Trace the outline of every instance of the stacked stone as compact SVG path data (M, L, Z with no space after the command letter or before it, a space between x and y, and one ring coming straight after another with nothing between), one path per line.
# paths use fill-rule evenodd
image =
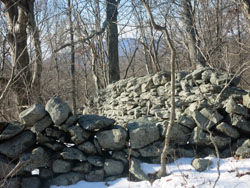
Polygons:
M7 188L11 183L11 187L35 188L48 187L51 185L66 185L73 184L81 180L92 181L98 181L111 180L116 178L122 176L128 167L128 162L126 154L123 150L126 148L127 140L127 132L123 127L114 125L114 120L105 117L93 115L72 115L71 110L68 105L59 98L53 98L46 103L46 107L36 104L21 113L20 116L22 123L0 123L0 185L4 183ZM18 164L22 164L14 178L10 177L5 183L4 179ZM37 175L32 175L35 169Z
M236 154L242 156L249 156L249 149L236 150L243 144L247 148L250 131L250 117L249 113L250 103L250 97L248 92L236 87L240 78L234 78L232 74L221 73L209 68L196 70L193 72L180 72L176 73L176 91L175 95L176 107L176 111L175 124L172 131L171 142L175 149L178 144L177 155L192 156L194 151L197 156L205 156L212 153L216 154L208 132L212 131L214 140L220 151L222 157L228 157ZM100 91L98 96L93 99L90 109L97 113L114 119L120 124L126 127L128 122L136 120L152 124L152 128L158 127L159 135L151 133L158 139L153 140L157 143L165 134L168 125L171 107L170 102L171 94L170 73L161 72L154 75L149 75L138 78L130 78L126 80L122 80L109 86L104 90ZM128 126L130 137L131 140L131 131ZM142 135L148 138L151 135ZM243 155L242 151L246 151Z

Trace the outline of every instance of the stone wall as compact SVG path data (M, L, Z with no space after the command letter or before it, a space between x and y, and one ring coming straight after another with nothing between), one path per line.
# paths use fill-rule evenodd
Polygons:
M0 185L4 183L4 187L43 188L53 185L66 185L73 184L81 180L92 181L108 181L130 174L131 180L148 180L148 176L141 171L139 161L158 163L160 159L165 131L168 125L170 94L169 73L159 73L152 76L122 80L110 86L105 90L100 91L99 96L92 101L90 115L72 115L71 110L66 103L59 98L53 98L44 106L36 104L20 114L21 123L15 122L0 122ZM170 162L179 157L204 157L215 153L208 134L207 129L211 130L222 157L228 157L234 155L245 157L250 157L250 119L249 115L250 101L249 93L235 87L237 80L231 82L230 87L226 88L215 104L215 99L226 84L230 79L230 75L220 74L210 69L203 69L191 73L183 72L177 73L176 108L176 120L171 137L171 147L166 161ZM18 170L15 176L4 182L4 178L14 170Z

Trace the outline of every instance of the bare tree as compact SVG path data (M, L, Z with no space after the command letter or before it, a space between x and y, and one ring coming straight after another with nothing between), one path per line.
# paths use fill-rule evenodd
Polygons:
M72 10L71 0L67 0L68 10L68 14L70 34L71 48L71 58L70 62L71 76L72 88L71 93L72 102L73 112L75 115L76 111L76 92L75 75L75 53L74 36L74 32L72 16Z
M155 23L154 18L149 6L148 1L149 0L141 0L146 10L152 24L153 28L164 33L164 36L167 43L171 52L171 107L170 122L166 132L164 146L161 156L161 168L157 175L159 177L167 176L166 175L166 159L167 153L169 149L169 144L170 140L171 130L174 125L175 113L175 63L176 51L173 42L170 37L169 32L166 26L164 27L161 26Z

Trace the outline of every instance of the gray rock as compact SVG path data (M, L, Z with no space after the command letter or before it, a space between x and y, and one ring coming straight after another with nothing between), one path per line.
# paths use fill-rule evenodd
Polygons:
M208 108L203 108L200 112L201 114L210 120L214 123L216 124L220 122L222 120L223 120L224 117L220 114L219 114L217 110L212 110Z
M236 151L236 155L240 156L242 158L249 158L250 156L250 139L246 140L242 145L242 146L239 147Z
M247 118L249 117L249 114L247 108L244 107L244 106L237 104L236 103L232 97L230 97L225 105L226 111L227 112L230 114L237 114L242 115Z
M154 84L151 78L148 80L147 81L147 82L142 84L141 86L141 90L143 93L148 91L154 87Z
M175 143L182 144L186 144L189 139L191 135L191 130L177 123L174 123L174 124L171 130L170 137L170 141L174 142Z
M35 144L36 141L35 136L31 131L25 131L23 132L17 136L12 138L11 139L0 144L0 153L7 156L8 157L13 159L19 157L19 155L28 149Z
M49 142L54 142L54 139L50 138L49 138L41 133L37 133L36 138L36 139L39 144L43 144Z
M87 154L88 154L92 155L97 153L97 151L93 143L92 143L88 141L85 142L77 146L77 148Z
M23 111L19 114L19 117L24 124L29 127L33 125L39 120L46 116L47 112L45 110L44 106L43 106L40 104L35 104L33 105L27 109Z
M71 172L57 176L53 179L51 184L53 185L62 186L70 185L75 184L81 180L84 180L84 174L75 172Z
M203 115L198 111L194 111L192 115L192 116L195 121L197 125L198 126L202 129L206 130L211 128L215 125L213 121L210 120Z
M51 128L47 128L45 129L46 135L46 136L51 137L58 139L63 135L64 135L64 132L62 131Z
M87 159L83 153L79 150L75 148L69 147L65 148L64 148L62 153L60 154L63 158L64 159L73 160L86 161Z
M246 134L250 134L250 121L247 121L245 118L238 115L234 114L232 120L232 125L238 128L241 133Z
M122 174L123 170L124 170L124 166L122 162L111 159L106 159L104 165L104 169L106 177L107 176L119 175Z
M92 156L87 157L87 161L91 164L98 167L103 167L104 165L104 159L102 157L98 156L96 156L92 155Z
M123 162L123 164L127 165L128 163L128 156L126 155L127 154L121 151L116 151L112 154L112 158Z
M170 81L171 79L171 74L168 72L159 72L155 74L152 78L153 82L155 86L163 85Z
M163 146L161 142L158 142L154 143L150 145L143 148L139 149L139 151L142 157L153 157L160 156L162 152Z
M52 142L45 143L41 144L49 148L54 151L60 151L66 146L64 144L53 141L54 142Z
M33 149L31 153L26 153L22 155L20 159L24 161L30 159L28 160L32 160L31 161L28 165L24 167L24 170L32 172L31 171L33 170L42 167L46 167L50 165L50 159L49 161L50 156L49 154L43 147L39 146L39 147Z
M236 139L239 138L240 135L238 130L235 128L231 126L224 122L221 122L220 124L216 126L216 129L221 132L232 138Z
M95 170L90 172L90 173L85 175L86 182L87 181L92 182L96 182L103 181L104 177L104 170L102 169L98 169L100 170Z
M23 131L25 127L22 125L18 123L8 123L6 127L4 127L2 132L0 134L0 141L6 140L11 138L15 136Z
M56 125L61 125L68 117L71 112L71 110L67 104L60 98L58 97L53 97L55 98L51 98L47 103L45 108L48 113L49 113L52 120Z
M132 123L129 123L128 126L130 139L130 143L132 148L135 149L141 148L159 139L160 137L159 131L157 126L154 123L146 121L136 121ZM145 139L146 138L148 139Z
M213 146L212 142L211 142L209 134L203 131L201 128L197 127L193 130L191 137L190 138L190 143L192 144L196 144L202 146ZM228 137L217 136L213 136L215 142L218 148L221 149L226 147L230 145L231 143L231 139Z
M31 131L35 133L40 133L53 124L52 120L51 120L50 116L47 116L37 122L31 127Z
M126 144L127 133L125 129L121 128L117 129L115 129L104 131L99 132L96 134L97 138L97 139L103 149L108 150L113 150L122 149Z
M84 130L79 126L73 126L69 128L68 129L68 130L71 136L71 139L74 143L78 145L79 144L83 143L85 141L89 138L91 134L88 132Z
M81 127L84 129L89 131L93 131L103 129L112 125L116 122L112 119L107 118L103 116L91 115L84 115L80 117L78 121Z
M41 182L39 177L35 176L31 177L28 177L22 178L22 188L40 188Z
M64 132L68 132L68 128L73 126L77 123L78 119L78 116L80 115L73 115L69 117L66 121L67 122L65 122L61 125L53 125L56 127L61 130L66 131Z
M90 173L92 169L92 165L90 163L86 162L78 162L80 163L76 163L72 170L72 171L84 173L87 174L85 173Z
M130 165L129 172L135 176L139 181L149 181L149 177L141 170L140 165L140 161L132 157L130 163L131 161Z
M186 127L191 129L195 128L196 124L194 120L186 115L184 115L180 116L180 118L178 119L178 123Z
M243 105L248 108L250 108L250 94L247 94L243 96Z
M200 172L202 172L206 170L211 166L212 162L211 160L207 159L195 159L192 161L192 165L195 169L196 170Z
M66 173L71 171L72 167L72 163L70 161L60 160L62 159L58 159L54 161L52 165L53 172L56 173Z
M48 179L52 177L53 177L53 173L51 169L47 168L39 168L39 177L43 179Z

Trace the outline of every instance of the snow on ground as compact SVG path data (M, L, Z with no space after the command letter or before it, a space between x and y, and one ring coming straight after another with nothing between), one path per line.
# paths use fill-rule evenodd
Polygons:
M114 181L106 182L89 182L81 181L74 185L66 186L51 186L51 188L116 188L212 188L217 177L217 158L207 157L207 159L211 159L213 161L213 165L207 170L201 173L194 170L195 169L191 166L192 158L183 158L179 159L173 163L167 165L167 172L171 174L167 176L158 180L154 181L152 185L148 181L136 182L131 182L126 179L128 178L121 178ZM221 159L220 166L221 176L218 183L217 182L216 188L250 188L250 159L237 160L233 158L228 158L226 159ZM153 173L159 170L161 165L157 164L153 164L141 163L141 167L145 173Z

